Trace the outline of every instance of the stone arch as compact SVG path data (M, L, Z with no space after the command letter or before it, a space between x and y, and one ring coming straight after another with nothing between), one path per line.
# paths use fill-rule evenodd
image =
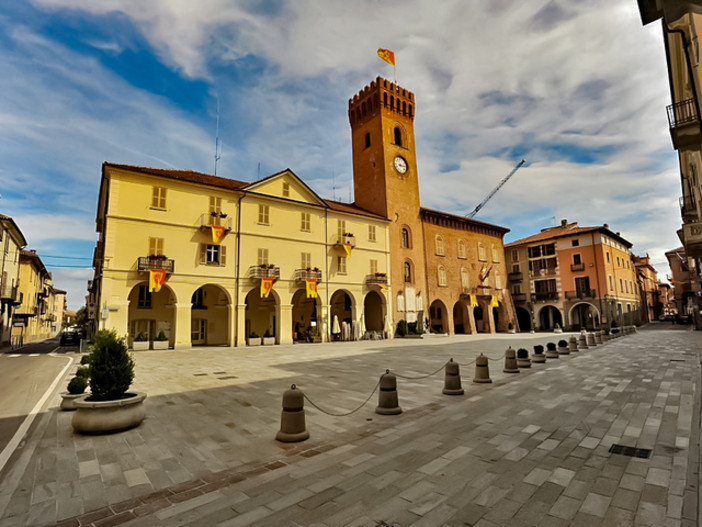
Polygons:
M279 324L280 318L280 301L278 293L272 288L267 298L260 297L260 287L254 287L247 294L245 298L245 335L248 344L250 340L256 343L257 339L265 336L267 332L276 338L276 344L280 342Z
M600 313L596 306L588 302L579 302L570 307L568 318L570 322L570 328L574 331L578 331L582 329L592 330L600 328Z
M306 288L296 290L291 299L292 309L292 334L293 342L320 342L316 336L321 336L321 329L322 325L319 319L321 311L321 302L319 297L315 298L307 298Z
M149 284L147 280L134 285L128 296L129 301L128 312L129 344L131 345L138 336L146 337L151 346L156 337L162 332L168 338L169 348L174 346L176 331L176 324L175 307L177 303L177 298L173 289L165 283L158 292L148 292Z
M431 303L429 310L429 327L432 332L437 333L448 333L448 313L445 305L441 300L437 299Z
M364 332L374 336L384 337L386 313L386 306L385 297L376 291L369 291L364 298L363 313Z
M330 332L333 340L350 340L354 338L354 334L353 329L356 318L355 313L355 304L353 295L349 291L342 289L338 289L330 296L329 323Z
M473 332L468 305L464 300L458 300L453 307L453 313L454 334L470 334Z
M560 328L563 328L563 318L560 310L554 306L550 305L546 305L539 310L538 319L538 326L541 331L552 331L557 323Z
M485 317L485 313L481 305L476 305L473 309L473 314L476 328L476 332L481 333L489 333L489 324Z
M191 345L228 345L230 338L231 324L230 320L231 306L231 297L224 287L214 284L204 284L194 291L191 297Z
M527 332L532 330L532 326L531 315L527 309L523 307L516 307L516 312L517 320L520 332Z

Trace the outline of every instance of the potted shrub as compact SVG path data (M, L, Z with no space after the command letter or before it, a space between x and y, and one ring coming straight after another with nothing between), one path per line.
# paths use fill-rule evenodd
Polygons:
M148 337L144 332L139 332L133 340L132 349L135 351L141 351L149 349L149 342Z
M62 400L60 407L63 410L75 410L75 401L82 397L88 384L88 377L81 372L81 375L77 372L75 377L72 378L67 387L67 391L60 393ZM79 373L83 368L79 368Z
M74 404L76 411L72 420L73 429L81 433L106 433L118 431L138 426L143 420L146 414L143 405L146 393L127 393L134 377L134 362L127 349L125 338L117 337L115 330L100 330L95 335L91 351L89 370L90 395L77 399Z
M515 333L515 331L513 323L510 321L508 324L508 333L513 334Z
M407 335L408 331L408 326L407 321L403 319L398 322L396 331L395 335L399 337L404 337Z
M559 324L557 322L554 327L554 333L558 334L562 333L562 330Z
M270 345L274 345L275 343L275 338L267 328L264 334L262 344L267 346Z
M251 332L249 335L247 345L250 346L260 346L262 342L260 336L255 332Z
M169 341L162 329L155 338L153 344L153 350L167 350L169 346Z

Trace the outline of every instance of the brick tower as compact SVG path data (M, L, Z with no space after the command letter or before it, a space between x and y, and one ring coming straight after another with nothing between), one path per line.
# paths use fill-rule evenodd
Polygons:
M424 242L420 217L420 205L414 131L413 124L416 107L413 93L381 77L377 78L349 101L349 118L352 134L352 143L355 205L391 219L389 231L391 262L391 283L393 295L393 313L396 321L404 319L410 322L424 321L425 271Z

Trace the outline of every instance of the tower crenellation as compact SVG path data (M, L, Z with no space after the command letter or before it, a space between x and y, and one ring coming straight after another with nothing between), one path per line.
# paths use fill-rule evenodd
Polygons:
M349 121L353 125L364 121L382 108L387 111L393 112L413 121L416 110L414 96L412 92L390 81L379 76L349 100Z

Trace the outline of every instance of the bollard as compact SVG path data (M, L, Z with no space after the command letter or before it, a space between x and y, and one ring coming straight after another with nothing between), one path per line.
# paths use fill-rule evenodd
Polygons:
M595 332L595 340L597 345L602 345L603 343L602 332L603 331L599 330Z
M632 328L632 332L633 334L637 334L638 332L637 326L635 324Z
M519 369L517 364L516 353L514 349L509 346L505 353L505 363L503 371L505 373L519 373Z
M559 357L556 347L556 344L552 342L548 342L550 343L547 343L545 357L548 359L558 359Z
M305 423L304 402L304 394L293 384L290 389L284 392L282 402L283 409L281 416L281 425L280 429L276 435L276 440L283 442L296 442L303 441L309 438L309 433L306 429Z
M519 368L531 368L531 361L529 358L528 350L523 348L517 349L517 364Z
M571 353L576 352L578 352L578 345L577 340L575 336L571 336L569 340L569 350Z
M481 353L476 359L476 363L475 376L473 380L474 383L491 383L492 381L490 378L489 373L488 358Z
M586 341L588 345L588 347L596 347L596 343L594 335L595 334L589 333L586 336Z
M579 350L580 351L588 349L588 347L586 337L584 334L581 334L579 338L579 342L578 346Z
M534 348L534 353L531 357L531 362L534 363L545 363L546 361L546 357L543 352L544 352L544 347L541 345L535 345Z
M462 387L459 368L459 364L454 362L452 358L446 363L445 370L445 384L442 393L446 395L463 395L464 391Z
M570 354L570 351L568 346L568 342L565 340L559 340L558 344L558 348L557 351L559 355L566 355Z
M382 415L396 415L402 413L401 407L399 406L397 388L396 376L392 374L387 369L385 374L381 375L379 389L379 403L375 410L376 413Z

